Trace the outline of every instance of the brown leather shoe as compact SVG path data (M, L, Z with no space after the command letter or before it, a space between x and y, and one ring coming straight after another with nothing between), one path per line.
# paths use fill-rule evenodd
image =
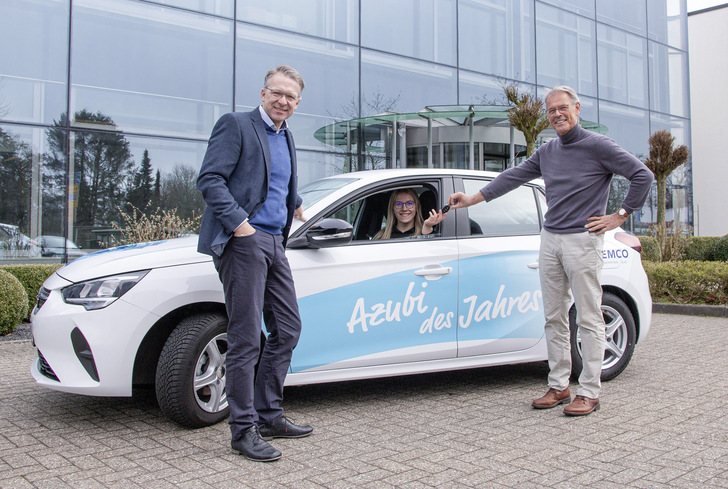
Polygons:
M591 398L581 395L577 395L574 399L574 401L564 408L564 414L568 416L584 416L600 409L599 398Z
M532 404L533 408L538 409L549 409L563 403L567 403L571 401L570 390L568 386L566 389L559 391L551 387L545 395L533 401Z

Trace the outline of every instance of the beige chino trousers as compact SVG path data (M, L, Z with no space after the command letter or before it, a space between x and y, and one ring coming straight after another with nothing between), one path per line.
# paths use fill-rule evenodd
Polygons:
M577 325L580 333L583 368L579 378L579 388L576 394L598 399L601 386L600 378L605 348L605 325L601 310L602 292L600 278L603 261L603 236L588 232L568 234L552 233L544 229L541 233L541 240L539 256L539 268L544 307L546 340L549 366L548 386L555 389L562 390L569 386L571 371L570 333L568 313L573 295L577 311Z

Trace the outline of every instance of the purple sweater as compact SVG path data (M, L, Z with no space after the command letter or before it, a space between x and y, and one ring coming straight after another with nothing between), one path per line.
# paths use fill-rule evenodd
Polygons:
M495 199L531 180L540 177L544 180L548 210L545 216L544 228L553 233L573 233L584 232L588 217L605 215L612 175L617 173L631 182L622 206L629 214L641 209L648 195L654 177L651 171L638 159L606 136L585 130L578 124L567 133L544 144L528 159L519 165L506 170L480 190L486 201Z

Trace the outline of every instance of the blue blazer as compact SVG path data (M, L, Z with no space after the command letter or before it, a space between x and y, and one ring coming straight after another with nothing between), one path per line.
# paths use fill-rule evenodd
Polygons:
M221 256L225 246L236 228L246 219L254 216L266 200L271 170L271 156L265 124L257 107L252 111L227 113L218 120L212 132L197 182L197 187L202 193L207 206L202 219L198 245L199 252L214 256ZM287 220L283 231L284 245L289 233L294 211L302 203L297 193L297 167L295 146L291 132L286 130L287 138L291 159L292 169L287 200Z

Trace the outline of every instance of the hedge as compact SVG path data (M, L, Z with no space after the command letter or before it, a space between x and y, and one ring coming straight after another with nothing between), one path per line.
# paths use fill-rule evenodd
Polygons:
M18 279L8 272L0 269L0 335L6 335L14 331L17 326L28 314L28 302L27 293Z
M682 259L689 261L728 261L728 235L721 237L700 237L692 236L688 237L688 245L683 254ZM652 236L642 236L638 236L642 245L642 256L643 260L656 261L660 261L660 257L658 243L656 238Z
M0 267L0 270L4 270L17 278L24 288L27 296L26 302L28 306L27 313L21 319L27 320L32 312L35 305L38 292L44 281L58 269L63 265L60 264L24 264L20 265L7 265Z
M643 265L648 276L651 295L654 302L662 302L688 304L728 305L728 262L709 261L677 261L660 263L644 260Z

